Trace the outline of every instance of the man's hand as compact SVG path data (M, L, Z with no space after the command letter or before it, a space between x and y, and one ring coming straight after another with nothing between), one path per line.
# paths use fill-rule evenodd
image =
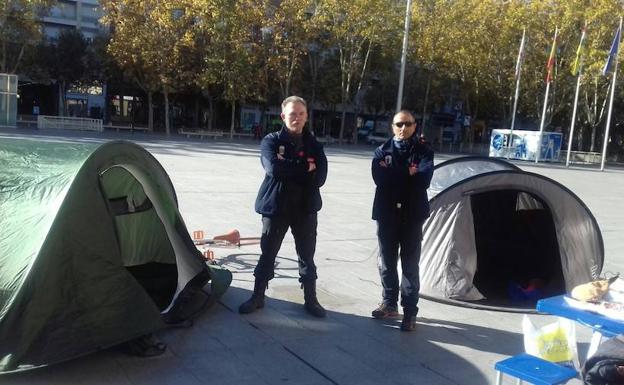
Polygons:
M277 155L277 159L280 160L285 160L284 156L282 156L282 155L278 153Z
M408 168L409 174L411 176L415 175L418 171L418 167L417 164L413 163L411 163Z
M383 160L382 159L379 163L380 167L385 168L389 167L388 166L388 164Z
M316 166L315 159L311 157L309 157L307 158L308 166L308 172L312 172L316 170Z

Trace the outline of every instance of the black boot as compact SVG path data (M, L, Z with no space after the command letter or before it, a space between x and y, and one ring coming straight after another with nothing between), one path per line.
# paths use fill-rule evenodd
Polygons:
M260 281L256 279L254 285L254 290L252 295L250 299L243 303L239 307L239 313L244 314L252 313L256 310L264 307L265 291L268 285L268 281L264 280Z
M316 317L322 318L326 316L326 312L324 308L320 304L317 299L316 290L316 281L304 281L302 284L304 291L304 306L306 310L312 315Z

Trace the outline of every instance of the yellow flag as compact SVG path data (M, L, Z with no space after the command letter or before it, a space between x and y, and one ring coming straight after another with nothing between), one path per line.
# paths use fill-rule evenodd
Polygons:
M574 76L578 76L581 71L582 67L582 63L584 51L584 47L586 38L586 25L582 28L582 33L579 45L576 52L576 56L572 67L572 75Z

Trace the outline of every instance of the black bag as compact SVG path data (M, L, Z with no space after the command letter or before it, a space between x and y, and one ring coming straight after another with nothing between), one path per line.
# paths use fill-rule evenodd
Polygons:
M582 372L584 384L591 385L624 385L624 334L619 336L609 339L599 345L596 353L585 362Z

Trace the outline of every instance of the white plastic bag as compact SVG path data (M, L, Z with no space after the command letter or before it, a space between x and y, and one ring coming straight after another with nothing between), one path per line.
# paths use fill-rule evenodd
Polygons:
M522 325L524 337L524 344L526 353L533 355L548 361L553 362L575 368L579 368L575 329L575 325L573 321L559 317L557 321L537 329L527 315L524 315Z

